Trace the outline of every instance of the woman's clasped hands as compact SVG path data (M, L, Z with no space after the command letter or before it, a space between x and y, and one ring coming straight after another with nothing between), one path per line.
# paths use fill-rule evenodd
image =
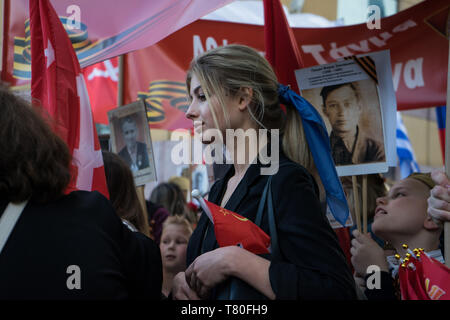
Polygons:
M172 294L173 298L177 300L194 300L205 299L209 296L210 290L218 284L226 280L231 274L231 256L237 247L231 246L216 249L198 256L187 269L185 272L180 272L175 276L173 285Z

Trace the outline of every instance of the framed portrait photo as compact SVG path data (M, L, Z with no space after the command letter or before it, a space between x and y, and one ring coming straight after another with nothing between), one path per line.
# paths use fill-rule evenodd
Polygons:
M331 153L339 176L370 174L387 172L390 165L395 167L395 132L396 106L390 67L389 51L381 52L382 59L372 54L308 68L296 70L297 81L303 97L311 103L322 117L326 126L330 141Z
M129 166L133 174L136 186L144 185L146 182L156 181L156 173L152 143L144 101L140 100L130 104L119 107L108 112L108 117L111 134L111 147L112 151L120 156Z

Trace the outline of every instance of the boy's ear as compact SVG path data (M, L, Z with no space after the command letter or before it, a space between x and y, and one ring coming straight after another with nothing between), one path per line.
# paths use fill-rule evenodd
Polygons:
M246 109L252 100L253 96L253 89L251 88L244 87L239 89L239 109L242 111Z
M434 231L440 228L440 227L436 222L435 223L431 217L427 216L428 217L424 220L424 224L423 225L426 230L430 231Z

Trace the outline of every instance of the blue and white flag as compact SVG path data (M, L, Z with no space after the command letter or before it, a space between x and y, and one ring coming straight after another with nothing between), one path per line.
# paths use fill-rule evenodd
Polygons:
M415 157L413 149L409 140L406 128L404 125L400 112L397 112L397 126L396 135L397 153L399 160L399 165L401 173L401 179L404 179L412 173L421 171Z

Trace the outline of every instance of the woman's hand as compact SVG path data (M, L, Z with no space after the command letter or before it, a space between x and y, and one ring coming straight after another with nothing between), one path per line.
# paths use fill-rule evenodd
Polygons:
M436 185L430 192L430 196L428 199L428 213L434 220L445 221L450 221L450 182L445 173L438 171L432 171L431 176Z
M193 290L202 298L206 298L213 287L222 282L230 275L231 271L230 267L232 263L230 262L233 260L232 256L235 250L240 248L232 246L215 249L215 250L203 254L196 258L192 264L186 269L186 280L192 290Z
M353 276L355 281L355 284L359 287L362 292L364 292L366 288L366 283L365 278L359 275L355 272Z
M383 249L371 238L370 234L362 234L357 230L352 231L354 238L351 242L352 246L350 250L352 256L351 261L355 270L356 277L365 277L367 269L370 265L377 265L381 271L389 271L388 265L385 257Z
M180 272L174 277L172 287L172 296L174 300L200 300L199 296L196 293L196 292L191 289L186 281L186 279L185 272Z

